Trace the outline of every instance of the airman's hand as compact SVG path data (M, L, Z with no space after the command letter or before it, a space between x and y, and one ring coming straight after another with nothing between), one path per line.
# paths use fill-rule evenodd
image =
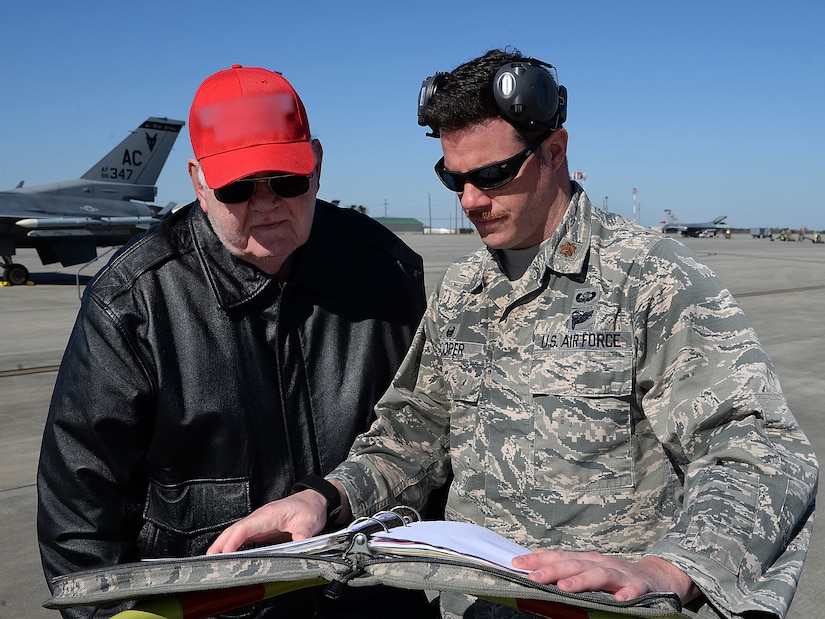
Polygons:
M512 562L515 568L532 571L527 575L530 579L543 584L554 584L563 591L576 593L598 591L612 593L618 601L625 601L647 593L669 591L677 593L684 604L700 594L699 590L685 573L674 565L657 557L647 556L636 562L631 562L594 552L572 552L537 549L532 554L515 557Z
M215 554L235 551L242 546L251 543L273 543L280 540L288 539L290 534L293 540L303 540L319 533L326 524L327 503L323 495L313 490L305 490L279 500L274 501L259 508L246 517L225 529L207 550L207 554Z

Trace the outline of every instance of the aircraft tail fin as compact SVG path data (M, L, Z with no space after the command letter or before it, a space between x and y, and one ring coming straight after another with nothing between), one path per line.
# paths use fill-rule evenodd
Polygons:
M681 223L677 216L669 209L665 209L664 211L666 215L667 221L667 223L674 224L676 224Z
M158 178L184 122L165 118L150 117L80 178L89 180L142 185L154 185Z

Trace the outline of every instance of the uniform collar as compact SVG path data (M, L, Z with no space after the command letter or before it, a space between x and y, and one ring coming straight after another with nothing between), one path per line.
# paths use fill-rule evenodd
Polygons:
M570 182L573 193L570 203L560 224L550 239L544 242L540 253L544 259L544 264L539 266L547 268L559 274L568 275L574 275L581 272L590 247L592 206L582 187L577 182Z
M577 182L571 182L573 195L561 222L551 237L542 243L538 253L528 271L533 279L541 280L547 270L562 275L575 275L582 272L590 246L592 206L582 187ZM497 255L497 251L488 249L481 266L473 275L470 284L470 289L477 290L482 286L485 271L489 268L501 269Z

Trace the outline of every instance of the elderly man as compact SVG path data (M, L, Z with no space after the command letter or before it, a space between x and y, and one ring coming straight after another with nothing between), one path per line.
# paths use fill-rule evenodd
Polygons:
M355 436L370 426L376 401L388 386L410 343L425 306L422 259L387 229L355 211L335 207L316 198L322 167L322 145L311 137L305 107L293 88L281 75L264 69L236 66L207 78L195 95L189 121L194 156L188 170L198 199L122 249L88 287L58 375L43 439L38 478L38 534L46 577L149 558L201 555L222 529L263 504L317 484L345 455ZM334 603L317 591L293 593L249 612L254 617L398 617L397 605L411 617L425 616L431 606L423 593L379 589L351 591ZM66 617L91 617L92 608L65 610Z

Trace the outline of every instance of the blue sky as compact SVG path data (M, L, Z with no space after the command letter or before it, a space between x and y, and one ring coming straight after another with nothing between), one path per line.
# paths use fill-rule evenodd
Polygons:
M589 1L523 0L519 2L460 1L240 2L102 2L81 0L73 3L14 2L4 10L0 55L0 188L12 188L21 180L31 185L78 177L149 115L186 120L193 93L205 77L236 62L281 71L296 87L308 110L312 130L326 149L319 197L366 206L372 216L415 217L434 226L452 226L457 213L455 196L442 187L432 170L441 148L416 122L416 97L422 80L436 71L449 69L492 48L510 46L555 65L568 93L569 167L587 174L585 186L593 202L632 218L634 186L642 224L657 225L668 207L684 220L703 221L727 214L729 225L825 228L825 35L825 4L819 0ZM193 195L185 169L191 149L185 128L158 182L158 203L189 201Z

